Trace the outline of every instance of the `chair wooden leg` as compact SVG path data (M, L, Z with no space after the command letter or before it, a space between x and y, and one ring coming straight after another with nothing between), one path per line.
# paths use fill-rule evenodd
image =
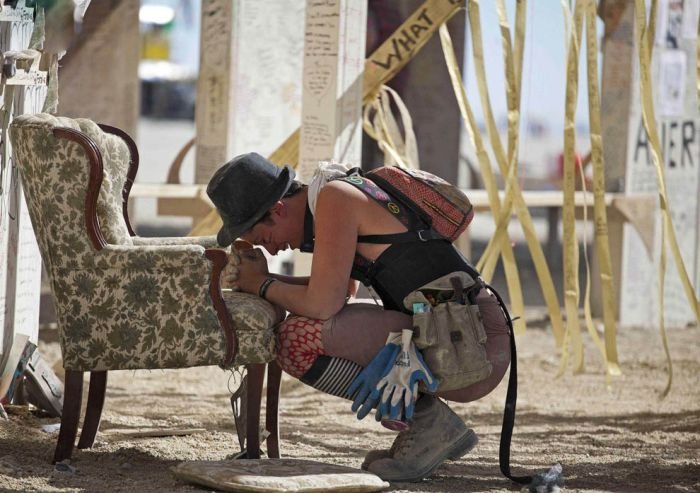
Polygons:
M280 387L282 370L275 360L268 364L267 385L266 418L266 428L269 433L267 440L267 452L268 458L280 458L279 436L278 417L278 409L280 394Z
M107 371L92 371L90 375L89 391L87 405L83 425L78 444L78 449L90 448L94 443L99 426L104 403L107 380Z
M262 390L265 373L265 364L253 364L247 366L248 380L247 397L247 417L246 450L248 459L260 459L260 429L259 431Z
M72 452L76 437L82 402L83 371L65 370L64 404L60 430L53 460L53 464L71 458Z

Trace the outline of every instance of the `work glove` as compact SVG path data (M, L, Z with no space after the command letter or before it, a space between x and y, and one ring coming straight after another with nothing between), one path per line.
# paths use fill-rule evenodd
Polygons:
M422 381L429 392L437 391L438 382L426 364L420 352L417 351L412 339L413 334L412 330L403 329L401 339L401 350L395 357L393 364L378 382L368 398L372 403L379 399L379 406L376 416L381 416L381 420L410 421L413 415L414 407L418 394L418 384Z
M347 397L350 398L355 394L351 408L352 411L357 413L357 418L361 420L374 408L378 405L379 396L371 397L373 391L378 383L390 370L393 366L396 358L400 351L401 333L396 332L389 334L385 345L372 360L367 367L362 370L352 382L347 390Z

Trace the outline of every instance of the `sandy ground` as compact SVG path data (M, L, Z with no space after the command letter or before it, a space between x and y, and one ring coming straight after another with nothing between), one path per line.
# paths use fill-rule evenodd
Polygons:
M559 363L550 332L533 327L519 340L520 394L512 457L514 471L543 470L558 462L563 465L567 491L595 492L700 491L700 331L696 328L671 331L669 341L674 360L674 387L665 401L658 398L667 378L659 334L649 330L625 331L618 339L624 374L606 388L599 357L588 347L585 374L555 378ZM11 409L10 421L0 421L0 491L116 492L201 491L176 479L168 468L184 460L222 460L238 451L227 386L229 374L215 367L171 371L113 372L110 376L106 406L97 443L92 450L75 450L73 458L74 474L58 473L50 463L57 435L41 431L41 425L57 422L20 408ZM284 379L281 404L282 455L359 467L367 448L389 446L394 435L372 421L357 422L346 401L324 395L293 380ZM392 491L437 492L513 491L519 488L501 477L498 468L498 446L506 382L478 403L456 404L452 407L480 434L480 444L466 458L443 465L431 479L415 484L394 484ZM131 438L124 433L141 428L193 428L204 428L193 435L152 438ZM56 343L41 346L48 359L59 357Z

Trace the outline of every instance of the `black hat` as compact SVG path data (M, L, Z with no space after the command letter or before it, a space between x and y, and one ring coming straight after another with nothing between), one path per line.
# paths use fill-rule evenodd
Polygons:
M257 153L247 153L234 158L215 172L207 187L207 193L217 209L223 221L223 226L216 237L220 246L227 246L261 219L270 208L285 195L295 176L295 172L290 166L278 167Z

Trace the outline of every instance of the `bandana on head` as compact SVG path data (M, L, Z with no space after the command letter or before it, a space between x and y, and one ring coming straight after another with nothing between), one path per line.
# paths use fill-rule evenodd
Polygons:
M315 215L316 202L321 189L329 182L335 179L345 177L350 166L343 163L339 163L330 161L320 161L318 166L308 186L308 200L309 208L312 214Z

